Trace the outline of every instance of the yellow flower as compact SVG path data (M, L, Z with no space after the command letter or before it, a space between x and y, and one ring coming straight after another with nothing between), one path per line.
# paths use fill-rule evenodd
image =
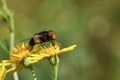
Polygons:
M60 45L57 43L56 42L55 46L52 46L50 43L50 47L46 48L41 48L41 46L35 46L32 50L31 52L30 49L31 49L29 45L25 45L23 42L21 45L17 46L17 48L16 48L12 51L10 55L11 59L15 61L17 64L18 62L18 67L21 69L23 66L24 65L21 65L21 61L23 61L22 64L24 64L25 67L27 65L28 65L38 62L46 58L48 58L52 56L67 52L73 50L76 46L77 45L73 45L71 46L66 48L60 49Z
M31 54L31 56L26 58L25 60L28 61L26 60L31 60L30 64L32 64L42 60L46 58L52 57L52 56L56 55L67 52L73 50L76 46L77 45L73 45L71 46L66 48L60 49L60 45L59 44L55 44L55 46L50 45L50 46L51 47L45 48L41 50L36 54Z
M18 64L20 62L25 58L30 55L29 48L29 46L24 44L23 42L19 47L17 44L17 48L12 49L14 50L10 53L11 60L13 60L17 62Z
M7 73L13 70L14 70L14 66L10 66L12 65L12 61L10 60L3 60L1 64L0 62L0 80L4 80L5 77ZM9 68L8 69L5 67L9 66Z
M23 60L24 62L24 59L28 57L28 55L29 57L31 53L35 50L37 49L35 49L31 51L30 52L31 46L28 45L24 43L20 44L22 45L17 45L17 47L13 49L14 50L10 53L10 57L13 62L14 63L16 63L13 65L17 67L13 70L13 72L21 70L25 67L24 66L22 62Z
M23 42L21 45L17 45L17 47L13 49L13 50L10 55L11 60L5 60L1 61L0 66L0 80L4 80L5 75L9 72L11 71L15 72L13 71L18 71L22 69L23 69L23 68L38 62L44 59L49 58L56 55L67 52L73 50L76 46L77 45L73 45L71 46L66 48L60 49L60 45L57 43L56 42L55 46L50 45L50 47L46 48L41 48L41 46L34 46L34 47L31 51L31 47L29 45L25 45ZM9 66L9 67L7 70L6 67L7 67Z
M6 76L6 72L5 65L1 63L0 64L0 80L4 80L5 76Z

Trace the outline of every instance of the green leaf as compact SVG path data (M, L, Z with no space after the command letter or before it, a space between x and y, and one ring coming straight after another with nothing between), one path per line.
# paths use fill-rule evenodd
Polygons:
M8 17L3 10L0 10L0 15L7 21L9 21L9 18Z

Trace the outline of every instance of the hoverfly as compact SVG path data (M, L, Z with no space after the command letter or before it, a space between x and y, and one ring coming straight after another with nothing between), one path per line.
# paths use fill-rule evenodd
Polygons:
M43 47L44 47L44 43L47 42L51 41L52 45L54 46L55 45L56 35L54 31L52 30L48 30L50 31L44 31L34 34L34 36L30 39L29 44L32 48L33 50L34 45L39 44Z

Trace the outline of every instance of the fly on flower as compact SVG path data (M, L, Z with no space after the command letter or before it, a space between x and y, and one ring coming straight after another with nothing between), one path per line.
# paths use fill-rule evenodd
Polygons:
M47 42L51 42L53 46L55 45L56 35L54 31L52 30L48 30L50 31L42 31L38 33L34 34L34 36L30 39L29 44L32 48L31 47L31 51L36 44L40 44L42 48L43 47L44 49L44 43Z

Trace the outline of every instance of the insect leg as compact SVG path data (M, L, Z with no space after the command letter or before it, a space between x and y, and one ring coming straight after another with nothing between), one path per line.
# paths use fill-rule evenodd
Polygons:
M42 48L46 48L44 43L40 43L40 45Z
M52 46L55 46L55 40L51 40Z

